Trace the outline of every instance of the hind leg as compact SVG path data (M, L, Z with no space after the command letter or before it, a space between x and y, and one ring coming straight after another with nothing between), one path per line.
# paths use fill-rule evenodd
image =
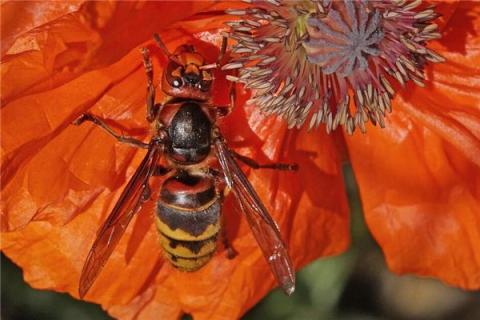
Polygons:
M297 171L298 169L298 164L294 163L276 163L260 164L255 160L251 158L241 155L234 151L231 151L232 155L237 159L250 167L254 169L271 169L275 170L292 171Z
M226 255L228 259L233 259L238 253L234 248L228 239L226 230L226 226L225 219L222 215L222 228L221 233L220 235L222 239L222 243L226 252Z

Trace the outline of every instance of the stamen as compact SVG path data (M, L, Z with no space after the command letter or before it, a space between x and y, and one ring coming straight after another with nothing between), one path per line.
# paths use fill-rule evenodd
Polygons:
M241 18L227 23L230 28L229 37L237 41L232 50L234 59L222 70L239 69L238 75L226 77L231 81L240 82L253 89L253 94L249 102L256 105L264 112L281 116L287 121L290 128L300 127L307 122L309 130L325 123L327 133L342 125L348 134L352 134L356 127L365 132L365 123L370 122L384 128L384 115L391 110L391 100L396 92L390 81L396 81L403 86L410 80L420 86L424 86L424 67L427 62L444 62L444 58L426 47L428 41L440 37L437 24L432 22L438 15L432 6L427 6L420 0L378 0L374 1L328 0L307 0L301 1L279 0L248 0L250 8L229 10L225 12Z

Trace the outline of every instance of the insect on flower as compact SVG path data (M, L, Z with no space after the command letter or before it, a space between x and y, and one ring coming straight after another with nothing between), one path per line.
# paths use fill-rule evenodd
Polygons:
M155 104L155 88L153 84L153 69L148 50L144 48L142 52L147 76L147 120L151 125L154 133L149 142L145 143L132 137L119 135L100 118L88 113L82 115L74 122L77 126L86 121L92 122L106 131L120 142L148 150L143 160L122 193L117 203L101 228L89 253L81 274L79 290L81 298L85 295L112 253L132 218L144 202L151 198L149 179L153 176L163 176L157 207L156 224L166 259L174 266L183 271L195 271L205 265L216 251L218 237L222 237L229 257L233 258L234 251L221 231L222 220L221 211L223 197L231 189L250 225L252 231L279 284L287 294L292 294L295 286L294 269L278 228L237 163L238 160L255 169L266 168L281 170L297 170L296 164L273 163L262 165L229 149L216 123L217 119L227 115L234 106L234 85L231 89L231 106L217 106L209 103L213 78L211 71L219 66L226 50L227 42L225 37L216 63L206 65L204 58L190 45L182 45L171 54L156 33L154 39L169 61L162 78L162 90L171 98L164 104ZM163 156L167 165L158 164Z

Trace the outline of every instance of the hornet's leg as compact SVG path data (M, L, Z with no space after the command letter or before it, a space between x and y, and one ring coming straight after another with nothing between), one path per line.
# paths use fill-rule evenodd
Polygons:
M151 59L149 53L148 49L142 48L143 61L147 78L147 95L146 99L147 109L147 119L150 123L155 119L159 111L161 105L155 104L155 88L153 84L153 67Z
M162 176L166 174L171 171L171 169L163 166L161 165L157 165L154 170L152 175L155 176Z
M213 178L217 192L218 192L221 201L223 204L224 199L230 189L226 188L225 178L221 172L213 168L209 168L208 174ZM223 245L228 259L233 259L238 253L233 247L228 239L226 229L225 218L223 214L221 217L221 225L222 225L220 234Z
M162 176L168 173L171 169L165 167L161 165L156 165L152 173L152 176ZM151 198L151 194L152 194L150 185L147 182L144 186L144 190L142 195L142 199L143 201L152 200Z
M218 57L217 58L217 66L219 66L221 61L223 58L226 52L227 44L227 37L222 37L222 44L220 52Z
M262 169L264 168L278 170L293 171L297 171L298 169L298 164L292 163L291 164L287 163L278 163L260 164L253 159L250 158L239 154L236 152L232 150L231 152L234 157L245 164L254 169Z
M112 136L122 143L128 144L135 147L140 148L148 149L149 145L148 143L145 143L139 140L129 136L125 136L117 133L100 118L94 115L88 113L84 113L72 123L75 125L80 125L86 121L92 122L103 129Z
M229 106L227 110L226 114L230 113L234 108L236 104L236 83L234 82L230 82L229 95ZM223 36L222 47L218 60L218 62L222 59L226 50L227 44L227 38ZM238 77L238 71L236 68L234 71L234 75Z
M226 254L228 259L233 259L238 253L231 244L227 236L225 219L223 215L222 216L222 226L221 231L222 243L226 251Z
M222 117L226 116L227 115L232 111L235 106L236 96L236 85L235 81L230 83L229 94L229 105L227 106L216 106L216 108L217 116ZM235 75L237 75L238 71L234 69Z

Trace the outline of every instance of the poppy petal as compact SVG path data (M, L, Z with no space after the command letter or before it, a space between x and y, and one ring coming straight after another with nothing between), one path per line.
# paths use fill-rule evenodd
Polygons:
M2 3L2 26L2 44L1 53L2 57L8 52L15 52L21 47L25 47L19 44L27 45L20 36L42 25L68 14L78 11L81 5L86 1L54 2L33 1L23 2L13 1ZM11 47L15 47L14 51ZM18 43L15 45L16 40Z
M429 79L427 89L409 88L408 93L397 97L394 102L394 111L388 118L387 128L383 129L372 128L367 136L355 135L347 140L351 161L360 189L367 224L383 250L389 267L396 273L409 273L437 277L449 284L468 289L480 288L480 202L480 125L480 82L478 78L480 58L480 41L477 36L480 31L480 8L472 2L461 1L449 18L444 30L444 37L433 46L435 50L447 58L447 62L433 66L427 72Z

